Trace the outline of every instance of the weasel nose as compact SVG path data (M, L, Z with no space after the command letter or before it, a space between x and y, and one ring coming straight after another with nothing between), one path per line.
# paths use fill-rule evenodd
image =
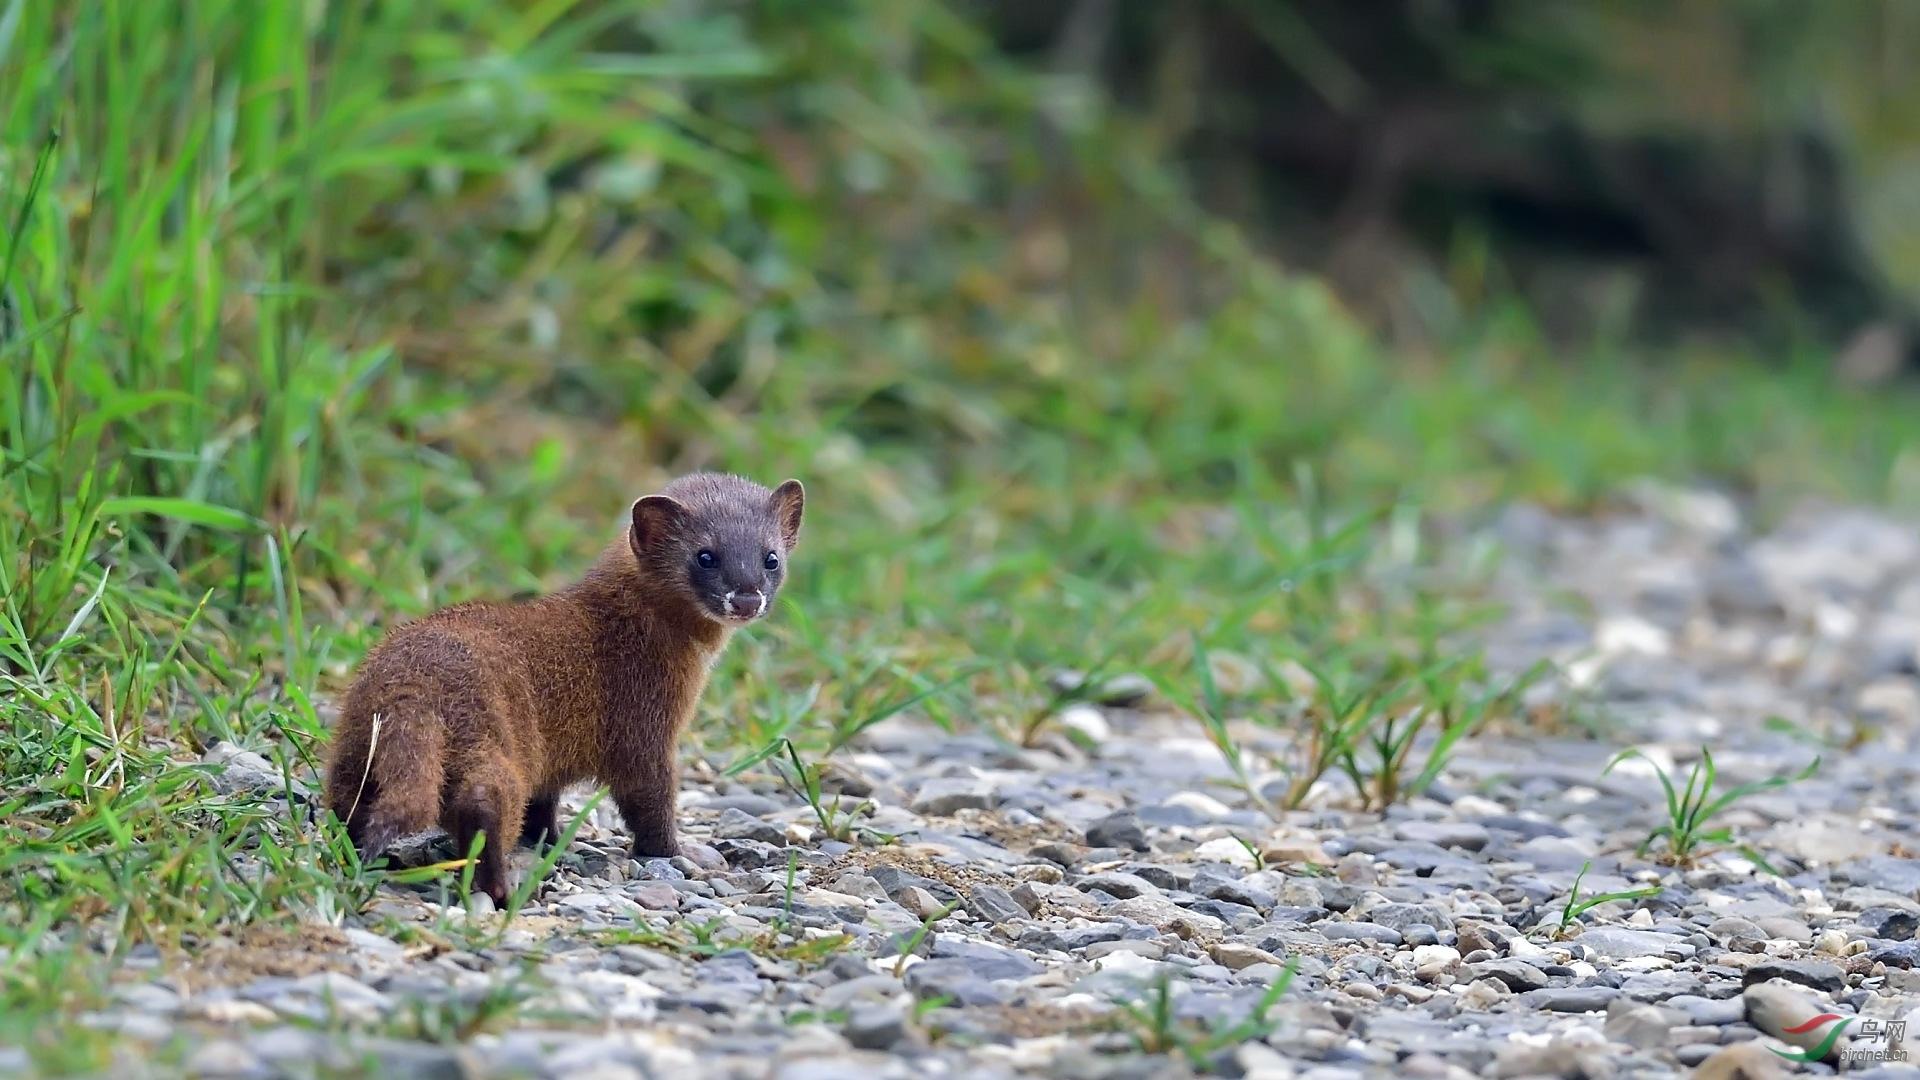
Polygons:
M736 617L749 618L757 616L764 611L767 601L763 592L756 590L750 592L732 593L727 596L728 613Z

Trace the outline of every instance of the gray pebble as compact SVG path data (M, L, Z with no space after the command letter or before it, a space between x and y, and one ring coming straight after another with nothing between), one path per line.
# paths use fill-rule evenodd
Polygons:
M963 809L983 810L992 808L998 800L991 786L981 781L969 778L937 777L924 782L915 794L911 807L915 813L940 816L951 815Z
M713 836L723 840L747 840L776 846L785 844L785 833L777 826L735 807L728 807L722 811L713 828Z
M1100 819L1087 827L1085 840L1089 846L1097 848L1123 848L1138 851L1148 851L1151 845L1136 816L1128 811L1120 811Z
M1916 929L1920 927L1920 911L1883 907L1869 908L1854 918L1864 936L1898 942L1910 941L1914 938Z
M968 906L972 912L991 923L999 924L1025 919L1030 912L1012 894L998 886L983 883L973 886L968 892Z
M1366 923L1324 921L1314 925L1314 929L1327 939L1334 941L1363 941L1395 946L1402 944L1403 938L1399 932L1387 927Z
M1845 988L1845 975L1837 965L1821 961L1770 959L1747 968L1743 981L1748 987L1774 979L1780 979L1831 993L1837 993Z
M1663 1001L1665 1007L1679 1011L1692 1025L1717 1026L1737 1023L1745 1019L1745 1004L1743 999L1737 996L1715 999L1691 995L1677 995Z
M905 980L908 989L918 998L924 1000L937 997L944 997L961 1006L998 1005L1006 1000L1006 995L985 978L976 973L969 961L961 959L935 959L915 964L907 969Z
M1520 1005L1552 1012L1579 1013L1603 1011L1614 1001L1623 999L1621 990L1615 988L1595 985L1532 990L1522 994L1519 999Z
M849 1044L858 1049L869 1050L885 1050L904 1038L907 1030L904 1011L894 1004L869 1004L854 1007L849 1013L843 1032Z
M1547 975L1534 966L1518 960L1505 959L1486 961L1468 966L1467 970L1473 978L1494 978L1516 992L1524 992L1545 989L1548 984Z
M1097 890L1118 899L1130 899L1142 896L1158 895L1160 891L1145 879L1133 874L1112 872L1086 876L1075 882L1075 887L1086 892Z
M1614 926L1588 928L1577 939L1579 943L1601 956L1616 959L1626 959L1655 956L1691 955L1694 949L1674 936L1651 931L1636 930Z

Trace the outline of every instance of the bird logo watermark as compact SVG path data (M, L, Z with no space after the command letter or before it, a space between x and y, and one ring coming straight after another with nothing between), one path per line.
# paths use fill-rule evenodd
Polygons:
M1854 1038L1838 1054L1840 1066L1906 1062L1909 1056L1903 1045L1907 1020L1882 1021L1874 1018L1847 1017L1832 1013L1821 1013L1798 1025L1782 1030L1785 1035L1802 1035L1816 1032L1824 1025L1830 1025L1818 1043L1811 1047L1783 1050L1770 1048L1778 1057L1798 1062L1815 1062L1823 1060L1833 1053L1836 1044L1851 1026Z

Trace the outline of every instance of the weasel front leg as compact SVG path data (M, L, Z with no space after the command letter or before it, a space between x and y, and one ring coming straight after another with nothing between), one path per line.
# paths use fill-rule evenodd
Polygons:
M632 763L613 788L613 798L633 837L633 853L636 858L669 857L680 854L676 824L678 775L677 755L671 746L664 753L642 761Z

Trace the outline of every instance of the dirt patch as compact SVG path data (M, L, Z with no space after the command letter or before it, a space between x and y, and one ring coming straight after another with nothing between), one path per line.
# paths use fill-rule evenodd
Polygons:
M294 926L250 926L229 937L214 940L201 950L180 957L175 976L194 990L210 987L241 985L262 977L299 977L325 971L351 972L356 969L347 954L348 940L339 930L321 925L304 923Z
M987 837L1008 850L1025 853L1040 843L1055 842L1077 845L1083 844L1085 838L1069 827L1046 819L1030 824L1016 825L992 816L982 815L977 819L968 823L978 826Z
M1001 1005L967 1010L971 1016L992 1016L991 1029L1017 1039L1043 1038L1058 1035L1084 1035L1117 1029L1118 1022L1114 1014L1082 1006L1060 1006L1043 1004L1016 1006Z
M863 871L879 866L893 866L942 883L964 895L976 884L989 884L1011 889L1020 883L1009 875L969 865L955 865L939 861L906 845L875 848L857 848L840 855L818 873L817 880L825 882L849 870Z

